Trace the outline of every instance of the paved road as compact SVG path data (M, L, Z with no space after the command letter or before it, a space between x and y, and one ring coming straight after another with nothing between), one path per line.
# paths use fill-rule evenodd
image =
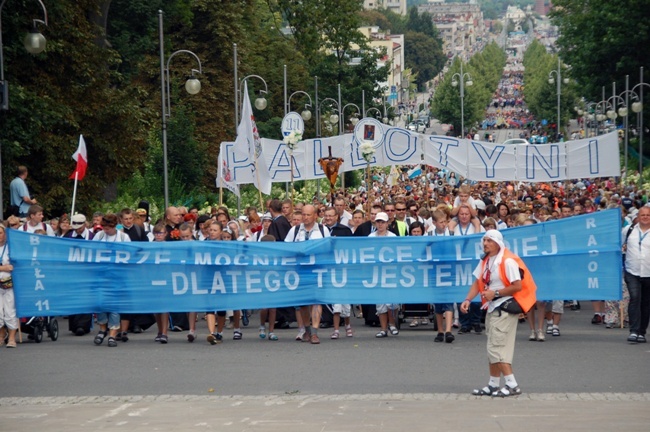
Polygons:
M404 425L447 424L447 430L463 430L483 424L486 430L520 426L532 431L530 421L542 420L545 431L555 423L561 431L578 419L600 431L605 422L626 431L645 430L639 426L648 421L650 345L628 345L625 341L627 329L608 329L590 324L591 312L585 308L579 312L565 311L561 337L549 337L546 342L528 342L527 324L520 325L514 368L525 395L500 402L481 401L467 393L486 382L485 335L459 335L453 344L434 344L431 326L404 328L399 336L375 340L375 329L363 326L361 320L354 320L355 338L328 340L329 330L321 330L322 343L316 346L293 341L296 329L280 330L278 343L258 339L253 320L242 341L226 340L222 345L210 346L203 338L192 344L185 342L185 333L173 333L167 346L154 343L150 330L115 348L93 345L91 336L77 337L65 332L57 342L25 343L14 350L0 348L0 431L36 429L53 430L85 430L92 429L167 430L172 425L206 425L207 429L230 425L229 430L305 430L314 426L321 430L393 430Z

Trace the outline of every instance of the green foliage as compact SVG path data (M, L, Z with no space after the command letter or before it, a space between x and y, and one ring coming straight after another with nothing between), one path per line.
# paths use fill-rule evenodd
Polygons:
M542 44L535 39L530 45L524 55L523 63L525 67L524 77L526 102L529 109L538 120L545 119L554 125L557 121L557 79L558 57L548 53ZM560 89L560 124L561 128L566 126L573 113L572 111L576 101L575 84L571 82L567 83L562 82ZM561 74L562 80L569 76L569 70L562 64ZM551 84L548 79L551 75L555 82Z
M49 26L40 28L48 40L47 51L34 57L22 49L23 30L29 27L35 8L22 1L8 2L3 11L3 49L6 77L10 84L10 111L0 113L0 136L4 166L3 183L8 184L17 165L27 165L30 171L28 186L50 216L70 211L73 182L67 178L75 166L71 157L83 133L88 148L89 164L86 178L79 184L76 209L87 214L99 209L134 207L140 199L147 199L155 209L163 206L161 123L161 97L158 10L164 10L164 44L165 66L169 65L171 114L168 120L169 191L172 204L194 205L218 202L214 181L220 143L235 139L234 110L234 43L238 46L238 78L259 74L268 84L268 109L254 112L263 137L279 138L281 119L284 115L283 66L287 65L288 94L300 89L313 95L314 75L319 76L320 100L328 96L338 100L337 85L341 84L342 102L360 105L362 89L370 102L381 94L375 83L386 81L388 68L376 69L377 61L384 53L369 49L357 29L361 22L361 1L335 0L308 2L264 0L64 0L47 3ZM202 90L198 95L187 95L182 86L191 69L199 69L194 57L179 50L190 50L200 58ZM260 79L247 79L252 99L264 86ZM244 186L244 196L259 202L259 196L252 186ZM280 31L288 21L297 32L288 36ZM307 122L307 136L314 136L314 121ZM306 101L295 97L293 108L302 107ZM273 195L283 193L283 186L274 187ZM346 184L355 184L354 174ZM351 65L350 58L361 60Z
M98 198L108 185L131 174L144 158L144 143L150 112L138 103L139 88L115 86L124 79L116 69L120 61L120 54L104 44L103 26L95 18L99 15L97 2L89 0L54 2L48 5L49 27L40 27L48 40L46 51L36 56L26 53L22 45L22 37L35 10L20 8L21 2L9 2L3 10L3 37L6 79L10 82L10 110L0 114L0 139L3 143L2 158L5 167L12 167L3 173L3 184L9 183L16 165L27 165L30 171L28 182L30 189L49 215L62 213L70 210L73 182L67 179L75 166L71 156L77 148L80 133L84 135L88 150L89 164L87 176L79 185L76 208L87 213L89 201Z
M638 83L639 71L640 67L647 67L647 61L650 56L650 23L647 18L648 14L648 2L644 0L612 0L604 2L577 0L554 0L551 20L558 28L560 35L557 42L562 60L571 66L571 75L576 81L582 94L587 100L598 101L602 100L602 88L611 89L612 83L616 83L616 89L625 89L625 76L629 74L631 87ZM644 125L650 121L650 110L645 109L644 114ZM643 130L644 138L650 140L650 134ZM650 154L650 149L645 149L644 155Z
M495 43L491 43L481 52L474 55L467 64L463 64L463 74L468 73L472 80L472 86L465 86L464 111L464 122L466 131L477 127L479 122L483 119L485 108L489 103L501 77L506 61L506 54ZM452 81L455 74L460 74L460 59L456 58L437 89L432 102L432 114L443 123L452 123L456 132L461 131L461 104L459 87L452 87Z
M443 44L438 32L433 23L431 15L427 13L419 14L416 7L412 7L407 16L403 17L388 10L372 11L366 11L361 14L362 20L366 25L378 25L383 31L388 31L392 34L404 34L405 40L404 52L405 58L405 66L413 70L413 75L417 77L415 81L417 88L421 91L425 91L425 84L437 75L443 68L447 60L442 48Z
M604 2L577 0L553 0L554 7L550 15L553 23L558 26L560 36L557 41L562 60L573 67L571 73L581 87L584 96L592 100L601 100L601 86L611 88L611 82L617 82L617 88L623 88L625 75L637 78L640 66L647 66L647 60L650 56L650 24L648 20L648 2L641 0L612 0Z

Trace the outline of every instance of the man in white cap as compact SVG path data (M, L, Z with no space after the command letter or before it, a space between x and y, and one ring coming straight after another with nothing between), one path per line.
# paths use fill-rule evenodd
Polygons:
M73 215L71 219L71 229L62 237L69 238L75 238L79 239L92 240L94 234L87 228L86 219L85 215L78 213Z
M376 313L379 319L381 329L376 335L377 338L383 338L388 336L388 332L395 336L399 334L399 331L396 326L395 321L397 310L397 305L393 304L376 304ZM395 233L388 230L389 215L384 212L379 212L375 218L376 231L372 232L368 237L398 237Z
M87 228L86 219L85 215L78 213L72 216L71 221L71 229L63 235L64 238L68 238L88 240L92 240L94 236L93 232ZM68 316L68 322L69 330L78 336L83 336L91 331L92 319L92 314L74 314Z
M505 248L502 234L496 230L487 230L482 240L484 255L473 273L476 278L460 308L463 312L467 312L473 298L480 294L484 309L487 309L486 326L490 378L487 387L475 389L472 394L479 396L495 396L504 397L522 394L514 375L512 365L519 313L526 312L536 303L535 286L530 273L521 259ZM499 389L502 374L506 384Z

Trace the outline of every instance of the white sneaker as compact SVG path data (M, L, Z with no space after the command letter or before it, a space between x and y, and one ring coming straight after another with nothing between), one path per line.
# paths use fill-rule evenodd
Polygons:
M535 330L531 330L530 336L529 337L529 341L535 341L537 340L537 336Z
M305 329L303 328L301 329L299 329L299 331L295 339L297 341L302 341L302 339L305 333Z
M544 332L540 329L541 330L537 330L537 341L543 342L544 340L545 342L545 336Z
M266 328L264 327L260 327L259 330L259 336L261 339L265 339L266 335Z

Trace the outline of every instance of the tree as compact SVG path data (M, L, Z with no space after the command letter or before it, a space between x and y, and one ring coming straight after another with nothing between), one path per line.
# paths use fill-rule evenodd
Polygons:
M438 40L435 39L423 33L410 31L405 34L405 58L406 66L417 72L417 77L416 81L418 89L425 90L425 83L431 80L441 71L445 64L447 59Z
M497 86L506 62L506 54L494 43L487 45L483 52L475 54L466 65L463 65L463 74L468 73L472 79L472 86L465 87L464 110L464 122L466 130L470 130L478 124L484 116L485 108L489 103ZM459 86L453 87L452 82L458 80L458 76L453 76L460 73L460 59L456 58L437 89L432 102L432 114L443 123L452 123L457 135L461 128L461 104L459 90Z
M341 85L343 104L351 102L359 105L361 101L361 91L365 90L367 100L380 96L383 92L376 84L385 81L388 73L388 66L377 68L378 61L385 53L376 51L370 48L364 35L358 30L361 25L362 0L327 0L316 2L296 2L292 0L277 0L277 8L273 8L273 2L269 1L272 11L277 10L286 20L293 32L292 36L297 48L305 58L311 76L319 76L319 98L330 97L337 99L338 84Z
M601 87L611 88L612 82L616 82L618 88L623 88L625 76L637 77L641 66L647 66L647 60L650 56L650 25L647 19L648 1L638 0L613 0L605 2L578 0L554 0L550 16L553 23L558 26L559 34L557 42L562 60L571 67L571 76L577 81L584 91L584 96L592 100L601 100Z
M47 5L50 26L44 29L48 42L47 51L37 56L28 55L22 47L22 34L31 16L22 11L3 15L3 38L7 79L11 83L10 110L0 114L0 139L3 143L2 158L5 166L27 165L30 170L29 187L48 214L61 214L70 208L73 182L67 179L74 168L74 162L70 157L77 147L80 133L84 135L88 150L89 164L88 173L77 193L81 211L87 211L87 203L102 196L102 191L110 184L131 174L133 167L143 162L148 111L139 105L135 88L117 88L115 84L122 78L114 69L119 62L119 53L104 44L103 28L91 19L99 13L97 2L89 0L55 2ZM7 170L3 173L5 185L13 170Z

